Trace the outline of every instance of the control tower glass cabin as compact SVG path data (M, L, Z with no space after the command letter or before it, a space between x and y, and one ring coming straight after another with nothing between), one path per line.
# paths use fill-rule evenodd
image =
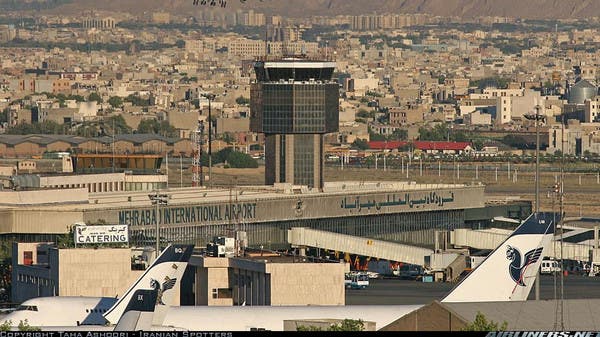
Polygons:
M323 134L339 131L339 84L331 79L335 66L335 62L310 60L294 58L284 58L280 60L255 62L256 82L251 84L251 112L250 127L252 131L265 134L265 183L269 185L276 183L290 183L296 185L307 185L312 188L322 188L324 183L323 178Z

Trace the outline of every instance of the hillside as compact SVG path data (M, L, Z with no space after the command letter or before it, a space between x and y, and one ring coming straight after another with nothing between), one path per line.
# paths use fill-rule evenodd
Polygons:
M476 0L322 0L249 0L242 4L239 0L227 0L227 8L221 8L215 7L215 10L230 11L238 9L253 9L266 13L294 17L347 14L353 15L377 13L424 13L442 16L458 16L465 17L488 16L501 16L544 19L571 18L582 18L600 16L600 1L596 0ZM205 6L193 6L192 0L54 0L47 0L56 4L62 2L71 2L48 10L54 13L76 14L88 9L118 11L128 12L134 14L141 14L145 12L166 11L176 14L188 14L204 10L211 7ZM16 0L0 0L0 3L14 2Z

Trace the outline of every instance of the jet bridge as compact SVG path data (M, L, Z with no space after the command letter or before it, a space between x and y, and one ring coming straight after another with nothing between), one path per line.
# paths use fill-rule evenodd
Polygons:
M375 258L424 266L425 262L425 257L433 254L434 250L419 247L362 237L348 235L302 227L296 227L288 230L288 242L294 246L303 246L312 247L348 253Z
M468 247L478 249L483 249L492 250L498 247L513 231L510 230L497 229L496 228L482 230L456 229L451 232L450 239L450 243L456 247ZM589 240L578 243L566 242L567 238L575 236L587 231L593 231L593 229L586 229L569 227L565 226L565 229L573 229L564 233L562 248L564 259L587 261L590 259L590 250L594 248L593 244ZM560 234L556 234L553 241L554 246L551 245L547 251L546 256L552 258L561 259L560 239Z

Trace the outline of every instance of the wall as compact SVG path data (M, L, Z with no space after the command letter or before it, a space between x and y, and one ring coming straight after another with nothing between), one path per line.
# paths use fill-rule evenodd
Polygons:
M266 269L267 273L271 273L271 305L345 305L344 274L347 268L347 264L335 263L268 263Z
M46 210L2 210L0 213L0 234L16 233L23 234L36 234L40 233L49 234L63 234L68 232L68 228L76 222L80 222L84 219L81 211L62 211L56 210L52 211Z
M80 248L76 249L62 249L58 250L59 272L59 295L64 296L100 296L113 297L122 295L128 288L144 271L131 271L131 251L129 248L115 249L87 249Z
M455 314L436 301L428 305L410 313L404 316L392 323L380 329L380 331L461 331L466 325L466 321L461 317Z
M130 248L106 249L89 249L85 248L67 249L57 249L53 247L49 247L44 243L18 244L14 243L13 248L14 253L12 279L13 283L12 294L12 301L19 303L31 298L41 296L80 296L113 297L122 295L136 279L140 277L143 271L131 271L131 252ZM32 251L34 256L34 265L28 266L23 264L22 251ZM46 252L47 260L37 262L38 252Z
M229 258L205 257L201 259L201 266L197 267L196 272L196 305L206 305L229 306L233 305L233 298L213 298L213 289L226 288L230 288L229 273Z
M279 257L270 257L271 261L258 259L236 258L192 257L190 264L196 267L196 305L229 305L245 303L249 305L345 305L344 275L350 266L343 263L298 263L278 262ZM220 288L231 289L233 298L213 299L213 289Z

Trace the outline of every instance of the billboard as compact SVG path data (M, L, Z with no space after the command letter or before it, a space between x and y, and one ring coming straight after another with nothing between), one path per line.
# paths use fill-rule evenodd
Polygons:
M110 243L128 243L129 239L128 232L128 225L94 225L90 226L84 225L76 225L75 227L74 236L75 244L87 244Z

